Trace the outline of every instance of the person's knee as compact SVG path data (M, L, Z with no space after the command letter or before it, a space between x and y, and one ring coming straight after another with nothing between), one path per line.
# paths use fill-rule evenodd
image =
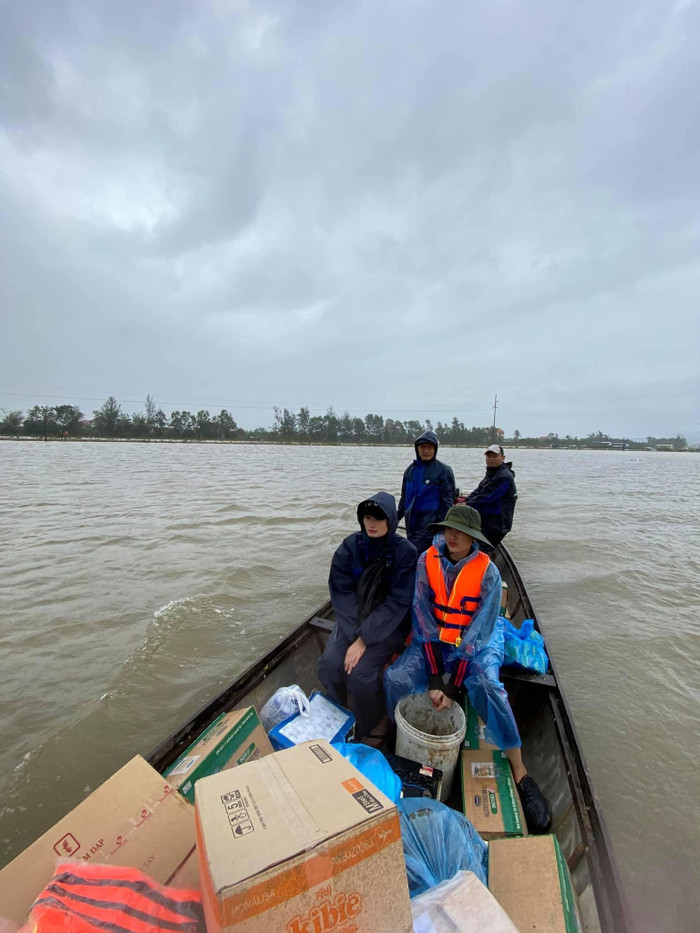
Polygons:
M317 674L322 683L334 682L342 678L344 671L342 662L337 656L335 652L324 652L319 659L317 665Z
M363 669L356 666L347 676L346 680L349 691L354 694L361 691L365 692L379 689L381 682L381 670L376 668L368 669Z

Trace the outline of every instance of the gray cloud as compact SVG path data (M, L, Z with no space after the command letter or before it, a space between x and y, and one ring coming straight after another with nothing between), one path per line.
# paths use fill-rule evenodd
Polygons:
M49 4L5 4L0 33L0 195L3 247L0 407L25 407L55 394L89 411L111 392L135 409L147 391L167 408L227 405L244 426L270 422L272 404L318 407L484 423L496 391L506 431L580 433L598 429L633 435L697 429L698 153L699 8L694 2L578 6L506 1L479 8L458 3L160 3L69 2Z

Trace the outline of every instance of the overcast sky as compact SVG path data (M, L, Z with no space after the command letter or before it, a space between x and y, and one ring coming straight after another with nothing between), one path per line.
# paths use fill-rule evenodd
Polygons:
M0 30L1 410L68 402L88 413L114 394L127 412L141 410L148 392L163 409L229 409L242 427L272 424L274 405L398 417L490 424L495 393L505 433L693 434L698 430L700 250L700 4L695 0L588 0L492 0L488 3L409 0L250 0L138 0L2 0Z

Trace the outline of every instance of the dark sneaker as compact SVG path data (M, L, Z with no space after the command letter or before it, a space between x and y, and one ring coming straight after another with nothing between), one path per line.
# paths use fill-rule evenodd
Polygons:
M543 795L535 781L530 777L525 775L516 786L518 790L529 832L534 835L545 834L551 829L552 821L551 807L548 801Z

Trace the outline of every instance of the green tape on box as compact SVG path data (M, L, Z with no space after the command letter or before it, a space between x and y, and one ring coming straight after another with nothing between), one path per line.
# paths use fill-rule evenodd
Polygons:
M505 754L499 750L494 750L491 755L496 768L496 782L498 787L501 804L504 832L509 835L522 835L523 829L516 796L517 792L508 760Z
M185 798L194 804L194 785L200 778L217 773L231 758L230 750L244 743L260 723L256 710L252 706L231 731L225 734L219 744L208 750L202 760L188 776L186 781L180 786L179 791ZM229 713L222 713L165 772L165 778L176 771L181 762L188 757L196 747L220 726L221 722ZM242 763L251 755L255 747L254 742L245 751L236 764Z
M469 702L467 694L464 693L462 699L462 707L464 712L466 723L466 730L462 745L463 748L478 750L484 740L482 734L483 726L480 725L479 718L474 708Z
M560 890L565 923L565 927L566 933L580 933L580 927L576 912L574 898L569 871L562 853L556 836L552 836L555 851Z

